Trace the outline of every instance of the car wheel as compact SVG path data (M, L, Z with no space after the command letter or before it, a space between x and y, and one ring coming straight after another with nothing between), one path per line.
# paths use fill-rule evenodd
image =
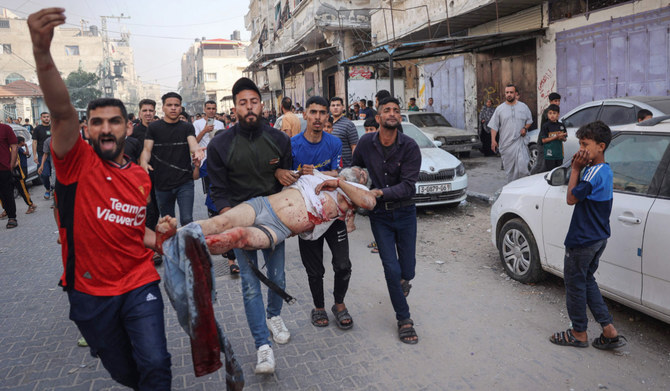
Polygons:
M529 150L530 159L528 164L528 168L529 172L532 172L533 168L534 168L538 161L538 157L540 152L539 147L536 143L535 143L528 146Z
M512 219L504 224L498 237L500 259L506 273L512 278L523 283L530 283L539 281L544 278L544 272L541 266L536 241L528 226L520 219Z

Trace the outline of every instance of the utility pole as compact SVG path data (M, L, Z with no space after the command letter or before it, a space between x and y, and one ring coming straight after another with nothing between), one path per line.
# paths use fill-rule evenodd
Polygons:
M107 26L107 19L115 19L119 21L122 19L130 19L130 16L124 16L122 12L121 16L100 16L101 21L103 44L103 65L101 74L101 78L103 83L103 93L105 97L114 97L114 81L113 83L114 76L112 72L112 60L110 52L110 41Z

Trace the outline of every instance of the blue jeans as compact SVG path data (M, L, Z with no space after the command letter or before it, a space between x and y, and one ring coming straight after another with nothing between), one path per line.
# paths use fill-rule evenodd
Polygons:
M46 190L47 191L51 191L50 179L51 173L51 157L49 156L45 161L42 173L40 175L40 179ZM38 153L38 159L40 163L41 164L43 153Z
M171 390L171 357L167 350L163 310L164 306L158 282L153 282L118 296L94 296L73 290L67 291L70 304L70 319L74 321L90 347L92 356L99 358L114 380L128 387L138 390Z
M381 209L373 210L369 216L372 230L383 266L388 290L397 320L402 320L410 318L410 313L406 298L402 291L400 280L412 280L415 276L416 257L415 257L417 229L416 212L416 207L412 205L389 211Z
M598 267L600 257L606 248L607 240L602 240L585 247L566 248L564 260L564 277L566 292L566 303L569 317L574 330L580 332L586 331L588 320L586 310L587 304L596 321L603 327L611 324L613 319L607 308L595 279L594 274Z
M239 249L234 250L239 264L244 306L248 324L257 348L265 344L271 344L269 339L270 335L265 319L280 315L283 303L283 299L268 287L268 299L267 312L265 309L259 280L248 265L246 257L258 268L257 250L247 251ZM270 249L262 250L265 261L267 277L281 288L285 289L285 244L282 242L277 244L274 250Z
M162 191L156 190L155 193L159 211L161 216L169 215L170 216L175 217L175 200L179 206L180 222L181 226L184 226L193 221L194 189L194 182L190 180L185 183L175 188L168 191Z

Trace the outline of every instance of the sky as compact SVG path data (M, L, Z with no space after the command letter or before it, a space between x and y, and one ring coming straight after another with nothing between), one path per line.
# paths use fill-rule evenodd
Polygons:
M100 16L130 16L130 19L123 19L120 24L114 19L108 19L108 29L110 38L119 38L121 30L130 32L130 44L134 51L135 69L142 81L159 83L162 91L176 91L181 77L181 57L193 43L195 38L205 37L209 39L220 38L229 39L234 30L240 30L242 40L248 40L250 33L244 28L244 16L248 11L248 1L222 0L188 0L184 1L162 0L63 0L52 2L44 0L2 0L0 6L8 9L19 17L26 18L31 13L43 8L52 7L64 7L67 19L65 27L80 27L80 20L84 19L90 25L102 26Z

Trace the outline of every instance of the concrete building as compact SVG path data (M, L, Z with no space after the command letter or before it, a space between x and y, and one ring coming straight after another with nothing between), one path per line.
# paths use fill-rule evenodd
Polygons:
M0 105L2 109L0 120L3 121L9 117L13 119L20 118L24 119L27 118L31 120L31 124L35 124L32 119L39 116L39 113L47 111L42 92L40 88L37 84L22 80L18 80L4 85L0 85ZM22 119L21 123L24 123Z
M248 43L240 40L239 32L235 31L231 39L197 39L182 56L181 65L182 76L180 86L184 106L189 114L204 112L204 101L211 100L217 101L217 112L229 112L232 100L224 98L232 96L232 87L235 81L243 76L243 70L248 66L249 62L246 57Z
M332 0L255 0L249 2L249 11L245 17L246 28L251 32L251 43L246 53L251 63L247 70L248 74L254 79L261 89L266 108L278 109L281 98L286 95L302 105L310 96L322 95L328 98L336 95L345 98L347 94L344 69L338 62L355 54L372 48L369 32L370 28L370 11L373 1L367 0L354 0L345 2Z
M102 76L98 88L109 95L121 99L130 112L136 111L137 103L143 98L160 99L160 90L150 85L144 85L135 73L133 50L130 44L130 34L122 33L120 39L109 40L109 81L105 84L104 39L97 26L86 27L82 24L81 28L57 27L54 32L51 51L55 63L64 79L71 73L80 69ZM26 19L18 17L5 9L0 9L0 85L22 80L38 84L29 32ZM31 113L31 120L36 120L43 109L34 109Z

